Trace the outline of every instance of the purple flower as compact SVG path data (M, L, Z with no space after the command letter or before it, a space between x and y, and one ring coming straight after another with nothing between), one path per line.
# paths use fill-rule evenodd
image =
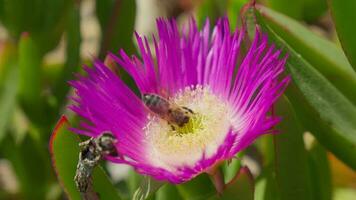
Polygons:
M166 99L173 105L188 108L194 112L187 123L182 126L174 128L162 117L154 113L143 103L142 99L126 86L122 80L100 61L95 61L93 68L84 67L88 76L78 76L78 80L72 81L71 85L75 88L76 94L73 98L77 104L71 106L72 110L83 118L79 128L73 129L76 133L95 137L106 131L111 131L118 140L116 147L121 156L105 158L113 162L124 163L132 166L140 173L150 175L159 180L167 180L173 183L181 183L189 180L201 173L206 172L222 161L233 158L237 153L247 147L260 135L273 132L271 128L281 120L277 117L268 115L269 110L288 84L290 77L280 78L286 61L286 57L280 59L281 51L276 49L273 45L269 45L267 35L260 33L257 29L256 37L245 54L241 46L246 37L243 30L231 33L228 20L224 18L218 21L211 35L209 21L200 32L194 20L180 32L175 21L158 19L157 24L159 39L154 39L154 46L155 56L153 56L147 40L136 34L138 45L141 55L141 59L135 56L130 57L123 51L119 51L119 56L109 54L119 65L129 73L134 80L141 94L157 94Z

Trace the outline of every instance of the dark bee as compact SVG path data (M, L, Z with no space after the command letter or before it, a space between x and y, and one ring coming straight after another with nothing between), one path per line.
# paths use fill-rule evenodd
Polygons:
M118 156L118 153L115 147L115 143L117 142L116 138L113 136L111 132L104 132L98 137L94 138L90 138L90 139L80 143L79 146L80 147L79 158L76 171L76 174L74 178L76 185L79 191L84 194L90 190L92 180L91 179L91 175L93 170L98 164L102 159L103 157L108 155L113 156Z
M144 94L142 99L144 103L151 111L159 116L170 124L172 125L176 125L180 127L182 127L187 123L188 123L190 119L194 113L192 110L186 107L181 107L175 104L170 102L164 98L158 95L154 94Z

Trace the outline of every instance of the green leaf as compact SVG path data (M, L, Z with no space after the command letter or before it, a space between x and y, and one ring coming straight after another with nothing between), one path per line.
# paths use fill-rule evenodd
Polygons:
M155 180L149 176L144 176L143 180L142 180L140 185L139 188L137 188L134 194L132 199L135 200L144 200L150 198L154 195L157 190L165 184L165 182Z
M50 176L50 166L48 156L44 150L42 143L40 143L28 134L24 138L21 143L17 143L11 132L5 137L0 145L1 156L5 158L10 161L16 175L19 186L20 199L44 199L46 191L48 187L48 180ZM34 190L34 185L36 187Z
M10 71L10 69L16 66L17 62L17 50L14 43L10 41L3 41L1 45L0 54L0 91L3 87L5 78L7 77L8 71Z
M243 155L242 151L241 153L240 151L231 161L231 162L226 161L223 166L223 171L225 184L227 182L229 182L235 177L237 172L240 170L241 166L242 163L241 163Z
M231 0L227 1L227 8L226 6L227 11L228 19L229 17L230 26L233 30L237 27L238 19L241 8L249 1L247 0Z
M356 73L352 68L342 50L334 44L321 36L317 35L295 20L277 12L262 6L257 6L258 10L261 14L268 25L286 42L324 76L347 97L356 105L356 94L355 90L356 86Z
M287 98L283 96L278 102L276 106L276 115L283 117L282 121L278 124L276 128L280 133L274 136L275 138L275 167L278 192L280 195L281 199L296 200L311 200L313 196L312 195L311 178L308 166L307 153L304 147L303 135L303 131L298 122L294 111L290 103Z
M233 179L232 181L227 184L225 189L223 193L220 198L220 199L225 200L232 200L230 199L239 200L253 200L254 198L254 183L252 175L247 167L244 167L240 169L240 170Z
M80 58L81 31L80 30L80 3L71 7L68 18L69 19L66 28L66 60L65 64L55 85L54 92L57 98L58 103L62 105L65 101L64 100L69 90L69 85L67 82L72 79L73 73L77 72L79 68Z
M41 120L41 112L42 108L41 103L41 57L39 54L38 46L34 43L32 39L28 33L23 33L20 40L19 45L19 56L18 60L19 66L19 95L21 104L24 108L27 113L37 122Z
M0 3L0 20L7 30L13 39L17 40L24 30L32 35L34 41L39 48L39 53L42 55L57 46L60 40L65 25L68 8L73 4L73 0L53 0L49 1L43 0L30 1L22 0L2 0Z
M302 9L303 15L303 19L309 23L317 21L318 19L324 15L327 11L327 0L302 0L304 1L303 10Z
M108 50L115 53L122 48L129 54L133 53L135 49L134 44L132 39L133 35L135 19L135 1L129 0L123 0L119 1L115 0L96 0L96 11L101 29L102 36L101 41L99 58L103 60Z
M356 109L352 103L325 78L298 54L292 49L266 25L256 12L257 19L263 30L269 33L269 39L279 48L285 49L289 52L289 57L286 64L287 72L292 76L294 83L290 85L287 91L287 95L294 107L299 119L307 129L311 131L321 144L331 151L341 160L354 169L356 169Z
M190 200L204 200L216 194L216 190L212 184L210 179L208 175L204 173L196 177L190 181L179 185L177 185L178 190L183 199Z
M182 198L178 192L177 188L174 185L170 184L166 184L163 186L157 191L155 200L181 200Z
M135 172L134 169L132 169L129 171L129 175L127 181L127 182L129 193L133 195L137 189L138 188L140 187L140 183L141 183L144 177Z
M330 0L330 7L332 15L336 28L339 39L345 52L350 62L356 71L356 39L355 35L356 29L354 22L356 18L356 0Z
M207 19L209 18L211 23L211 24L215 24L215 22L217 19L225 14L227 8L227 4L228 0L204 0L199 7L199 8L197 12L197 21L199 26L202 27Z
M306 21L311 23L315 21L319 18L327 11L327 7L326 0L299 0L295 1L275 0L267 0L267 5L268 3L269 7L275 10L291 17L295 19L302 20L306 20Z
M81 199L80 194L77 189L74 180L78 158L79 152L79 147L78 145L80 141L78 136L68 130L69 124L66 117L62 116L55 127L50 140L50 148L52 163L60 183L68 197L72 200ZM99 195L101 199L121 199L118 195L117 191L105 173L100 167L96 167L93 172L93 183L94 189Z
M314 142L310 150L308 155L311 174L313 175L312 182L314 197L313 199L324 200L331 200L332 196L332 189L331 176L329 163L327 155L327 153L323 147L316 142Z
M275 155L274 148L274 136L271 134L265 134L256 140L259 150L261 153L263 165L267 167L274 163L274 153Z
M267 2L268 6L275 10L276 10L285 14L296 19L302 19L303 5L303 1L299 0L295 1L275 0L267 0Z
M99 58L103 60L109 51L115 54L122 48L128 55L135 53L135 46L133 41L133 37L135 18L135 9L136 11L135 1L129 0L96 0L96 13L98 18L102 36L100 46ZM120 76L125 83L137 94L139 93L136 84L126 71L119 67L119 72Z
M335 191L334 198L332 199L337 200L353 200L355 198L356 194L356 189L349 187L351 188L336 188Z
M274 166L270 165L270 166L265 167L261 170L263 170L261 174L256 181L255 188L255 200L278 200L280 199L279 194L277 190L277 183L276 179Z
M4 137L8 127L10 121L15 110L16 101L18 74L18 70L16 67L12 67L7 75L5 82L4 89L0 95L0 144Z

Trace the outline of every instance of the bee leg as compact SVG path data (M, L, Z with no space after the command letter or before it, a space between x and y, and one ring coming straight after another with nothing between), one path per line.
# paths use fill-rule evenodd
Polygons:
M182 108L186 110L192 114L194 114L194 112L190 109L184 106Z

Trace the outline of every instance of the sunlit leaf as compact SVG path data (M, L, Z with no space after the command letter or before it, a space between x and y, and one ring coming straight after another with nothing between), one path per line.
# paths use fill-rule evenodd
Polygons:
M235 177L237 172L240 170L242 163L241 163L243 155L243 154L244 153L240 152L230 161L225 162L223 166L224 179L225 183L229 182Z
M41 102L41 62L42 62L38 47L34 42L31 37L28 33L23 33L20 40L19 45L19 54L18 58L19 72L19 95L21 104L25 110L35 122L42 121L44 120L40 117L42 109Z
M65 116L63 116L58 122L53 132L50 140L50 144L49 148L51 153L52 163L60 183L68 197L73 200L81 199L80 194L77 189L74 180L79 152L79 147L78 145L80 141L78 136L68 130L69 124ZM118 195L117 191L105 173L100 167L96 167L93 172L93 185L95 192L97 192L101 199L121 199Z
M356 189L352 188L337 188L335 191L334 198L332 199L337 200L353 200L356 195Z
M197 11L197 21L199 26L202 27L202 26L208 18L211 22L211 24L215 24L215 23L217 19L225 14L226 14L225 11L226 10L228 1L226 0L204 0L206 1L202 1Z
M227 13L230 23L230 27L234 30L236 28L240 11L241 9L249 0L228 0L227 3Z
M333 43L309 30L302 24L280 13L259 5L258 9L264 19L271 28L285 41L324 76L347 97L356 105L356 94L355 90L356 86L356 73L352 68L342 50Z
M13 113L15 111L16 99L17 89L18 73L18 69L14 66L7 75L4 85L4 89L0 94L0 142L4 137L6 132Z
M282 48L288 51L289 57L286 64L287 72L292 76L294 84L291 84L286 94L293 105L300 121L303 123L304 127L311 131L321 144L331 151L340 159L354 169L356 169L356 109L354 105L323 76L316 70L297 53L291 48L266 25L257 13L257 19L263 30L269 33L269 39L275 43L277 47Z
M15 45L10 41L3 41L0 45L0 91L3 87L5 78L7 75L8 71L14 67L17 63L17 54ZM1 5L1 1L0 3Z

